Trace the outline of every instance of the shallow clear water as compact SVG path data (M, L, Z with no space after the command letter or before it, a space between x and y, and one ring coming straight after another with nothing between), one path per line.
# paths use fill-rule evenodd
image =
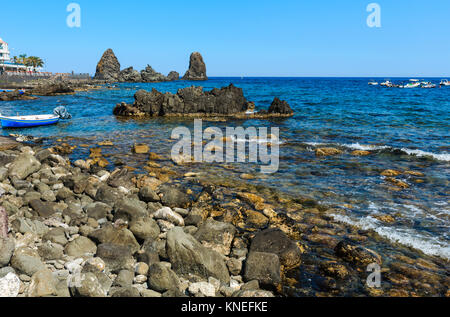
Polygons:
M247 99L255 102L258 108L267 108L275 96L287 100L295 112L294 118L265 120L233 120L226 122L204 122L202 127L215 126L256 126L279 127L281 140L279 173L251 181L270 186L294 195L309 196L337 208L336 220L353 224L366 229L372 229L385 237L428 253L450 259L449 227L450 223L450 87L431 89L402 89L367 86L368 79L354 78L212 78L207 82L200 83L206 89L225 86L232 83L243 89ZM192 128L192 119L119 120L111 114L116 103L123 101L131 103L137 89L156 89L175 93L177 89L198 83L180 82L145 84L120 84L118 90L107 89L78 94L74 96L44 97L34 101L2 102L0 112L5 115L50 113L57 106L67 106L74 119L54 126L15 131L3 130L4 136L11 132L55 139L66 136L80 137L92 140L114 139L115 147L104 151L111 154L128 152L133 142L147 142L153 151L168 156L173 143L168 142L173 128L182 125ZM409 185L408 189L397 191L380 174L384 169L409 170L424 173L424 177L405 175L397 177ZM315 156L314 149L323 146L337 147L345 152L341 155L321 158ZM208 169L216 175L225 175L237 172L221 168L220 164L208 164ZM258 173L259 169L253 164L237 164L236 168L239 172ZM397 221L391 225L380 222L373 216L394 215ZM374 151L372 155L361 157L349 155L354 149L366 149ZM84 156L89 150L79 148L75 155ZM426 79L439 83L439 79ZM393 79L397 82L407 79Z

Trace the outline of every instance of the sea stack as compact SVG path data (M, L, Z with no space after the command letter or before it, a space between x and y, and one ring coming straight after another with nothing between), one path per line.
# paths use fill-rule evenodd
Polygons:
M185 75L184 74L183 80L199 81L203 81L208 80L208 78L206 74L206 66L203 60L202 56L199 52L195 52L191 54L189 68Z
M112 49L107 49L104 53L102 57L97 65L96 72L94 79L105 80L111 82L115 82L119 80L120 70L120 64Z

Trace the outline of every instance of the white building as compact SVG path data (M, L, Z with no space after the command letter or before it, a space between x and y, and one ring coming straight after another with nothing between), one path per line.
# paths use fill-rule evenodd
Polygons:
M11 62L10 53L8 46L8 44L0 38L0 70L5 71L11 71L15 72L20 71L28 71L32 70L30 68L25 66L25 65L14 63Z

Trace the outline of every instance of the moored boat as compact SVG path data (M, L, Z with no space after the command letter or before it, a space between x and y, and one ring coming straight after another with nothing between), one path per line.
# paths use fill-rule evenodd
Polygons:
M373 80L370 80L368 83L368 85L377 86L378 84L379 83Z
M450 86L450 82L446 79L442 79L444 80L441 80L440 85L441 86Z
M410 82L403 86L405 87L402 88L416 88L421 86L421 84L419 80L417 79L410 79Z
M386 87L392 87L393 85L393 84L390 80L386 80L386 81L381 83L380 85Z
M58 124L60 117L55 115L40 115L18 116L4 116L0 115L0 119L3 130L5 128L24 128L40 126Z

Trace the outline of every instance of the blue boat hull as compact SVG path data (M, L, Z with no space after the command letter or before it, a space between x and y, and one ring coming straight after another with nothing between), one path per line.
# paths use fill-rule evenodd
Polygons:
M0 118L1 122L2 128L25 128L41 126L57 124L59 122L59 118L52 119L38 120L19 120L4 118Z

